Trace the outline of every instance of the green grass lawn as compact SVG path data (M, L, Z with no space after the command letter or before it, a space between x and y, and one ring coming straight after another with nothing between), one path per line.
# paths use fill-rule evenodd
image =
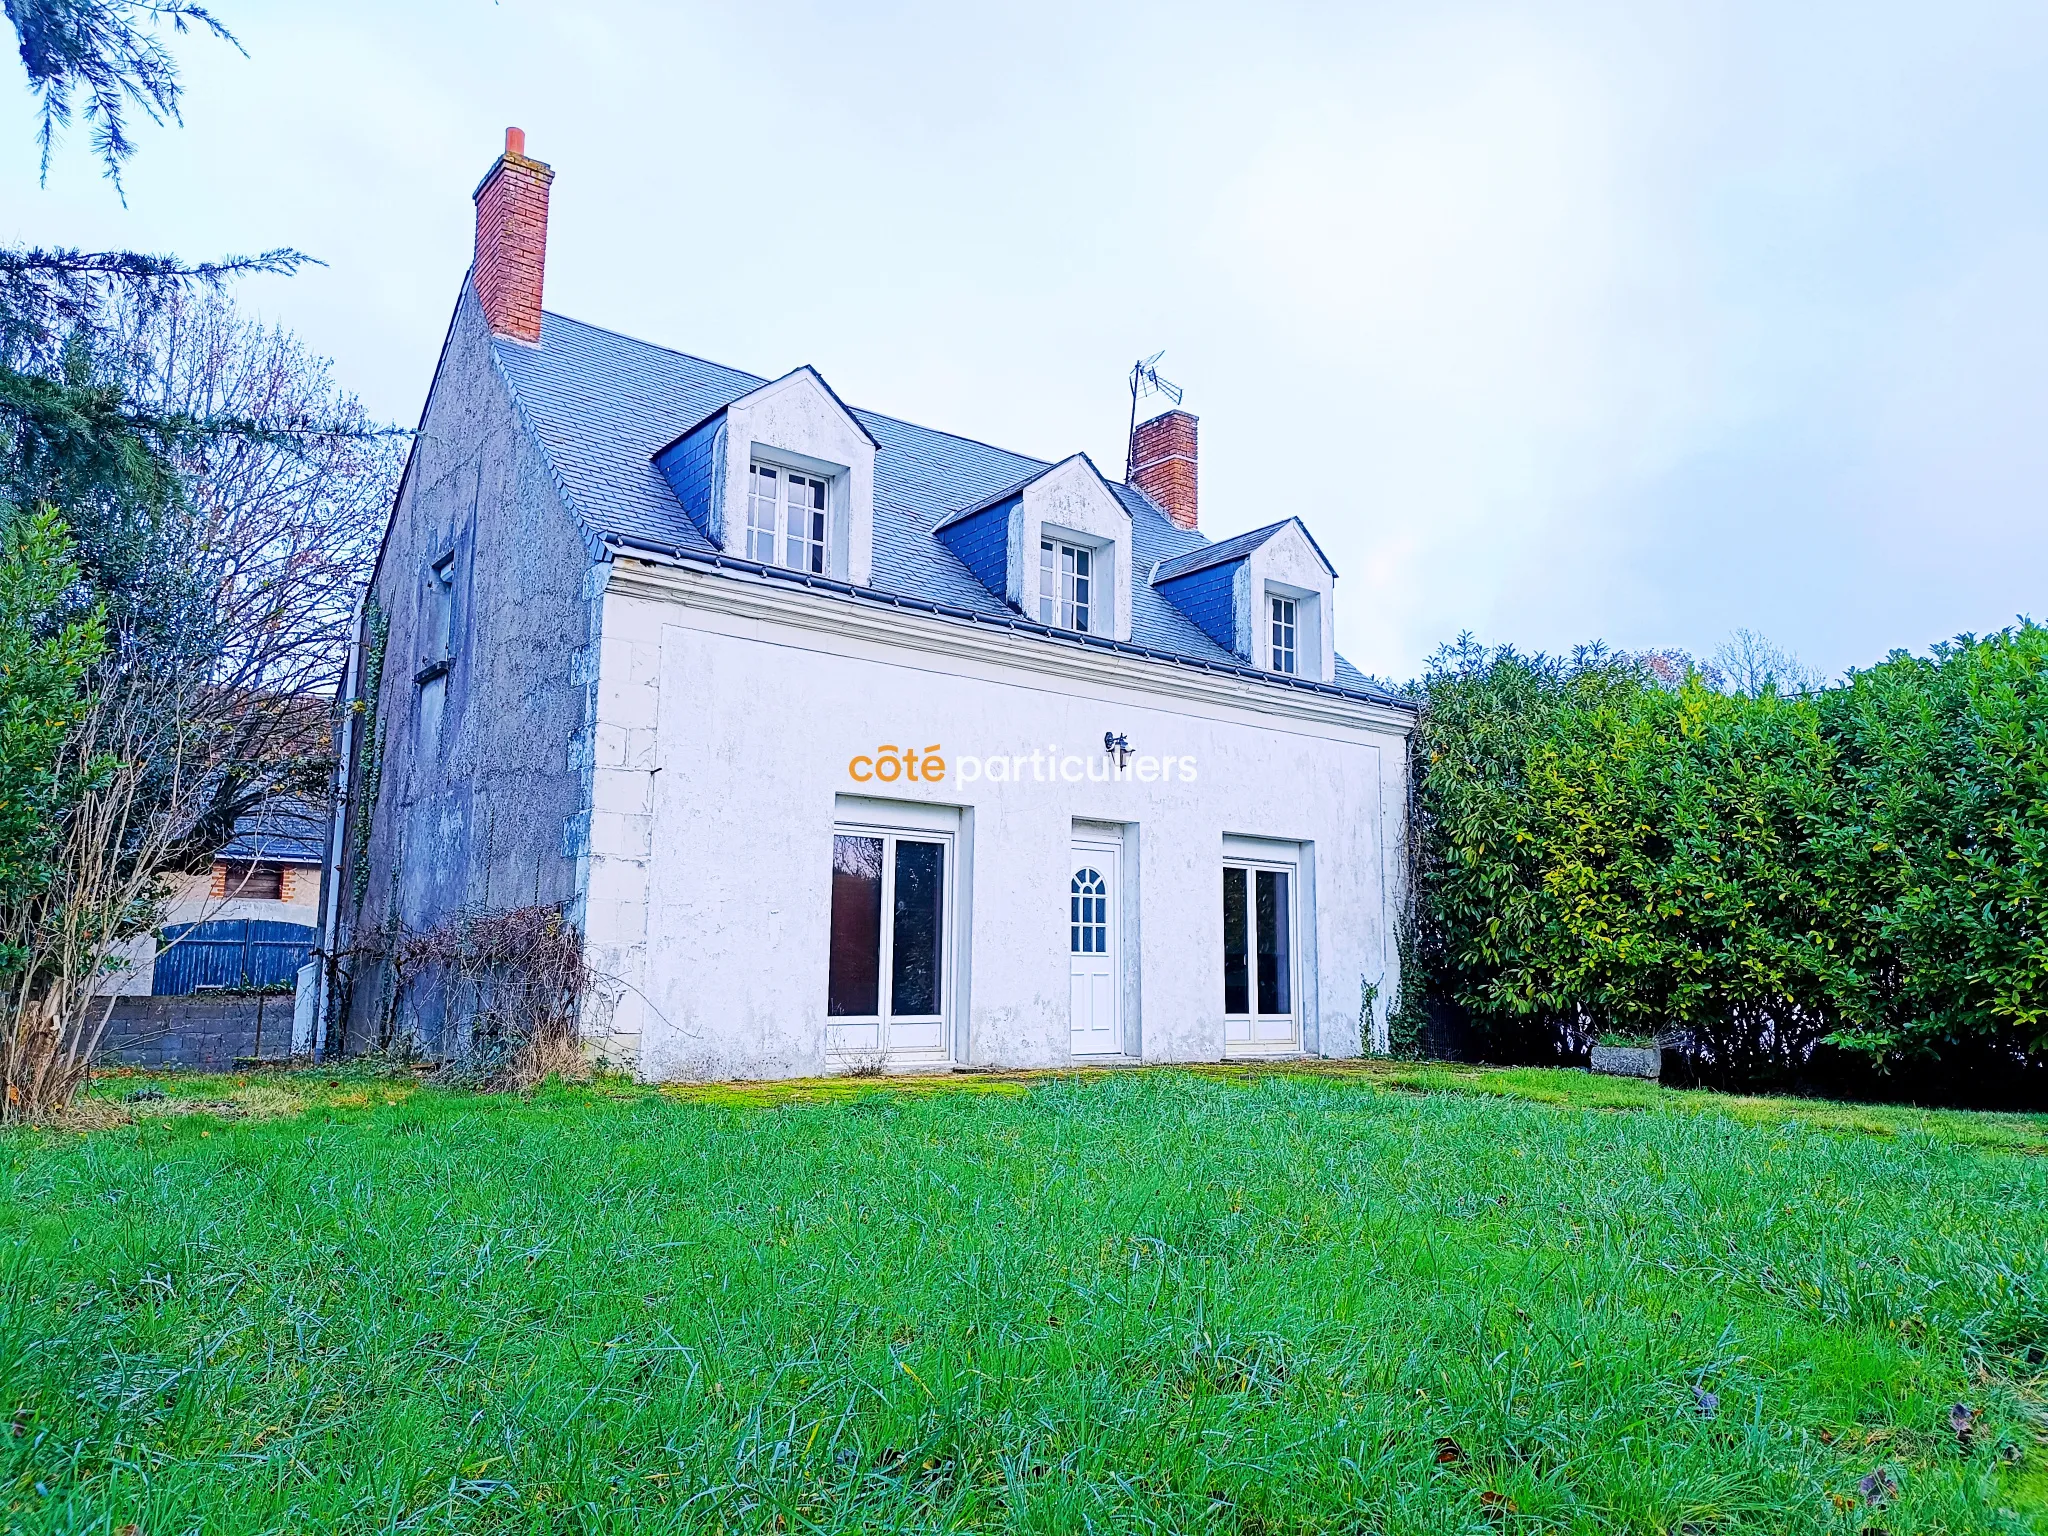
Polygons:
M130 1125L0 1137L0 1530L29 1532L818 1530L1936 1532L2047 1531L2048 1120L1720 1098L1557 1073L1383 1067L1366 1071L1174 1072L662 1093L621 1085L547 1089L528 1100L468 1096L369 1077L177 1080Z

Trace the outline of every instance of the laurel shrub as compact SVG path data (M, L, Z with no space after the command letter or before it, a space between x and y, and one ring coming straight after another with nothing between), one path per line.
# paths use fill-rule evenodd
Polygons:
M1823 689L1732 691L1709 671L1590 647L1556 658L1463 644L1440 651L1417 690L1424 704L1417 744L1410 980L1402 1003L1454 1010L1496 1055L1574 1056L1602 1032L1674 1038L1710 1077L1736 1084L1794 1079L1823 1049L1885 1070L1943 1058L2026 1060L2048 1048L2048 630L2025 621L1990 637L1962 637L1920 657L1902 653Z

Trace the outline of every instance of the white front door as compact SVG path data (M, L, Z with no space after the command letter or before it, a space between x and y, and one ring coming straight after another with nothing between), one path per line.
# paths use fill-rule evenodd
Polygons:
M1070 977L1071 1051L1076 1055L1120 1054L1123 1048L1120 1026L1121 958L1119 877L1121 848L1111 843L1076 842L1073 848L1067 894Z

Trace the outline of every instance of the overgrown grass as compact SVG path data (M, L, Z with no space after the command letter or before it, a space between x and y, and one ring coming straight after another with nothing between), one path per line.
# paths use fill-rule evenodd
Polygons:
M1564 1074L1401 1066L1365 1072L1180 1072L656 1092L608 1082L516 1099L470 1097L375 1076L189 1080L100 1085L104 1130L0 1138L0 1525L29 1532L891 1530L1957 1532L2046 1530L2042 1392L2048 1353L2048 1121L1712 1097Z

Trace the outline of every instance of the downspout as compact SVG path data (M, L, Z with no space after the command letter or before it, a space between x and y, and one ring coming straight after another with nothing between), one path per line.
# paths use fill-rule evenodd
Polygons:
M321 928L321 963L315 995L312 1050L314 1061L324 1060L328 1035L329 1015L338 977L342 873L358 724L362 638L368 587L355 604L350 642L341 690L343 695L340 741L333 780L334 800L328 836Z

